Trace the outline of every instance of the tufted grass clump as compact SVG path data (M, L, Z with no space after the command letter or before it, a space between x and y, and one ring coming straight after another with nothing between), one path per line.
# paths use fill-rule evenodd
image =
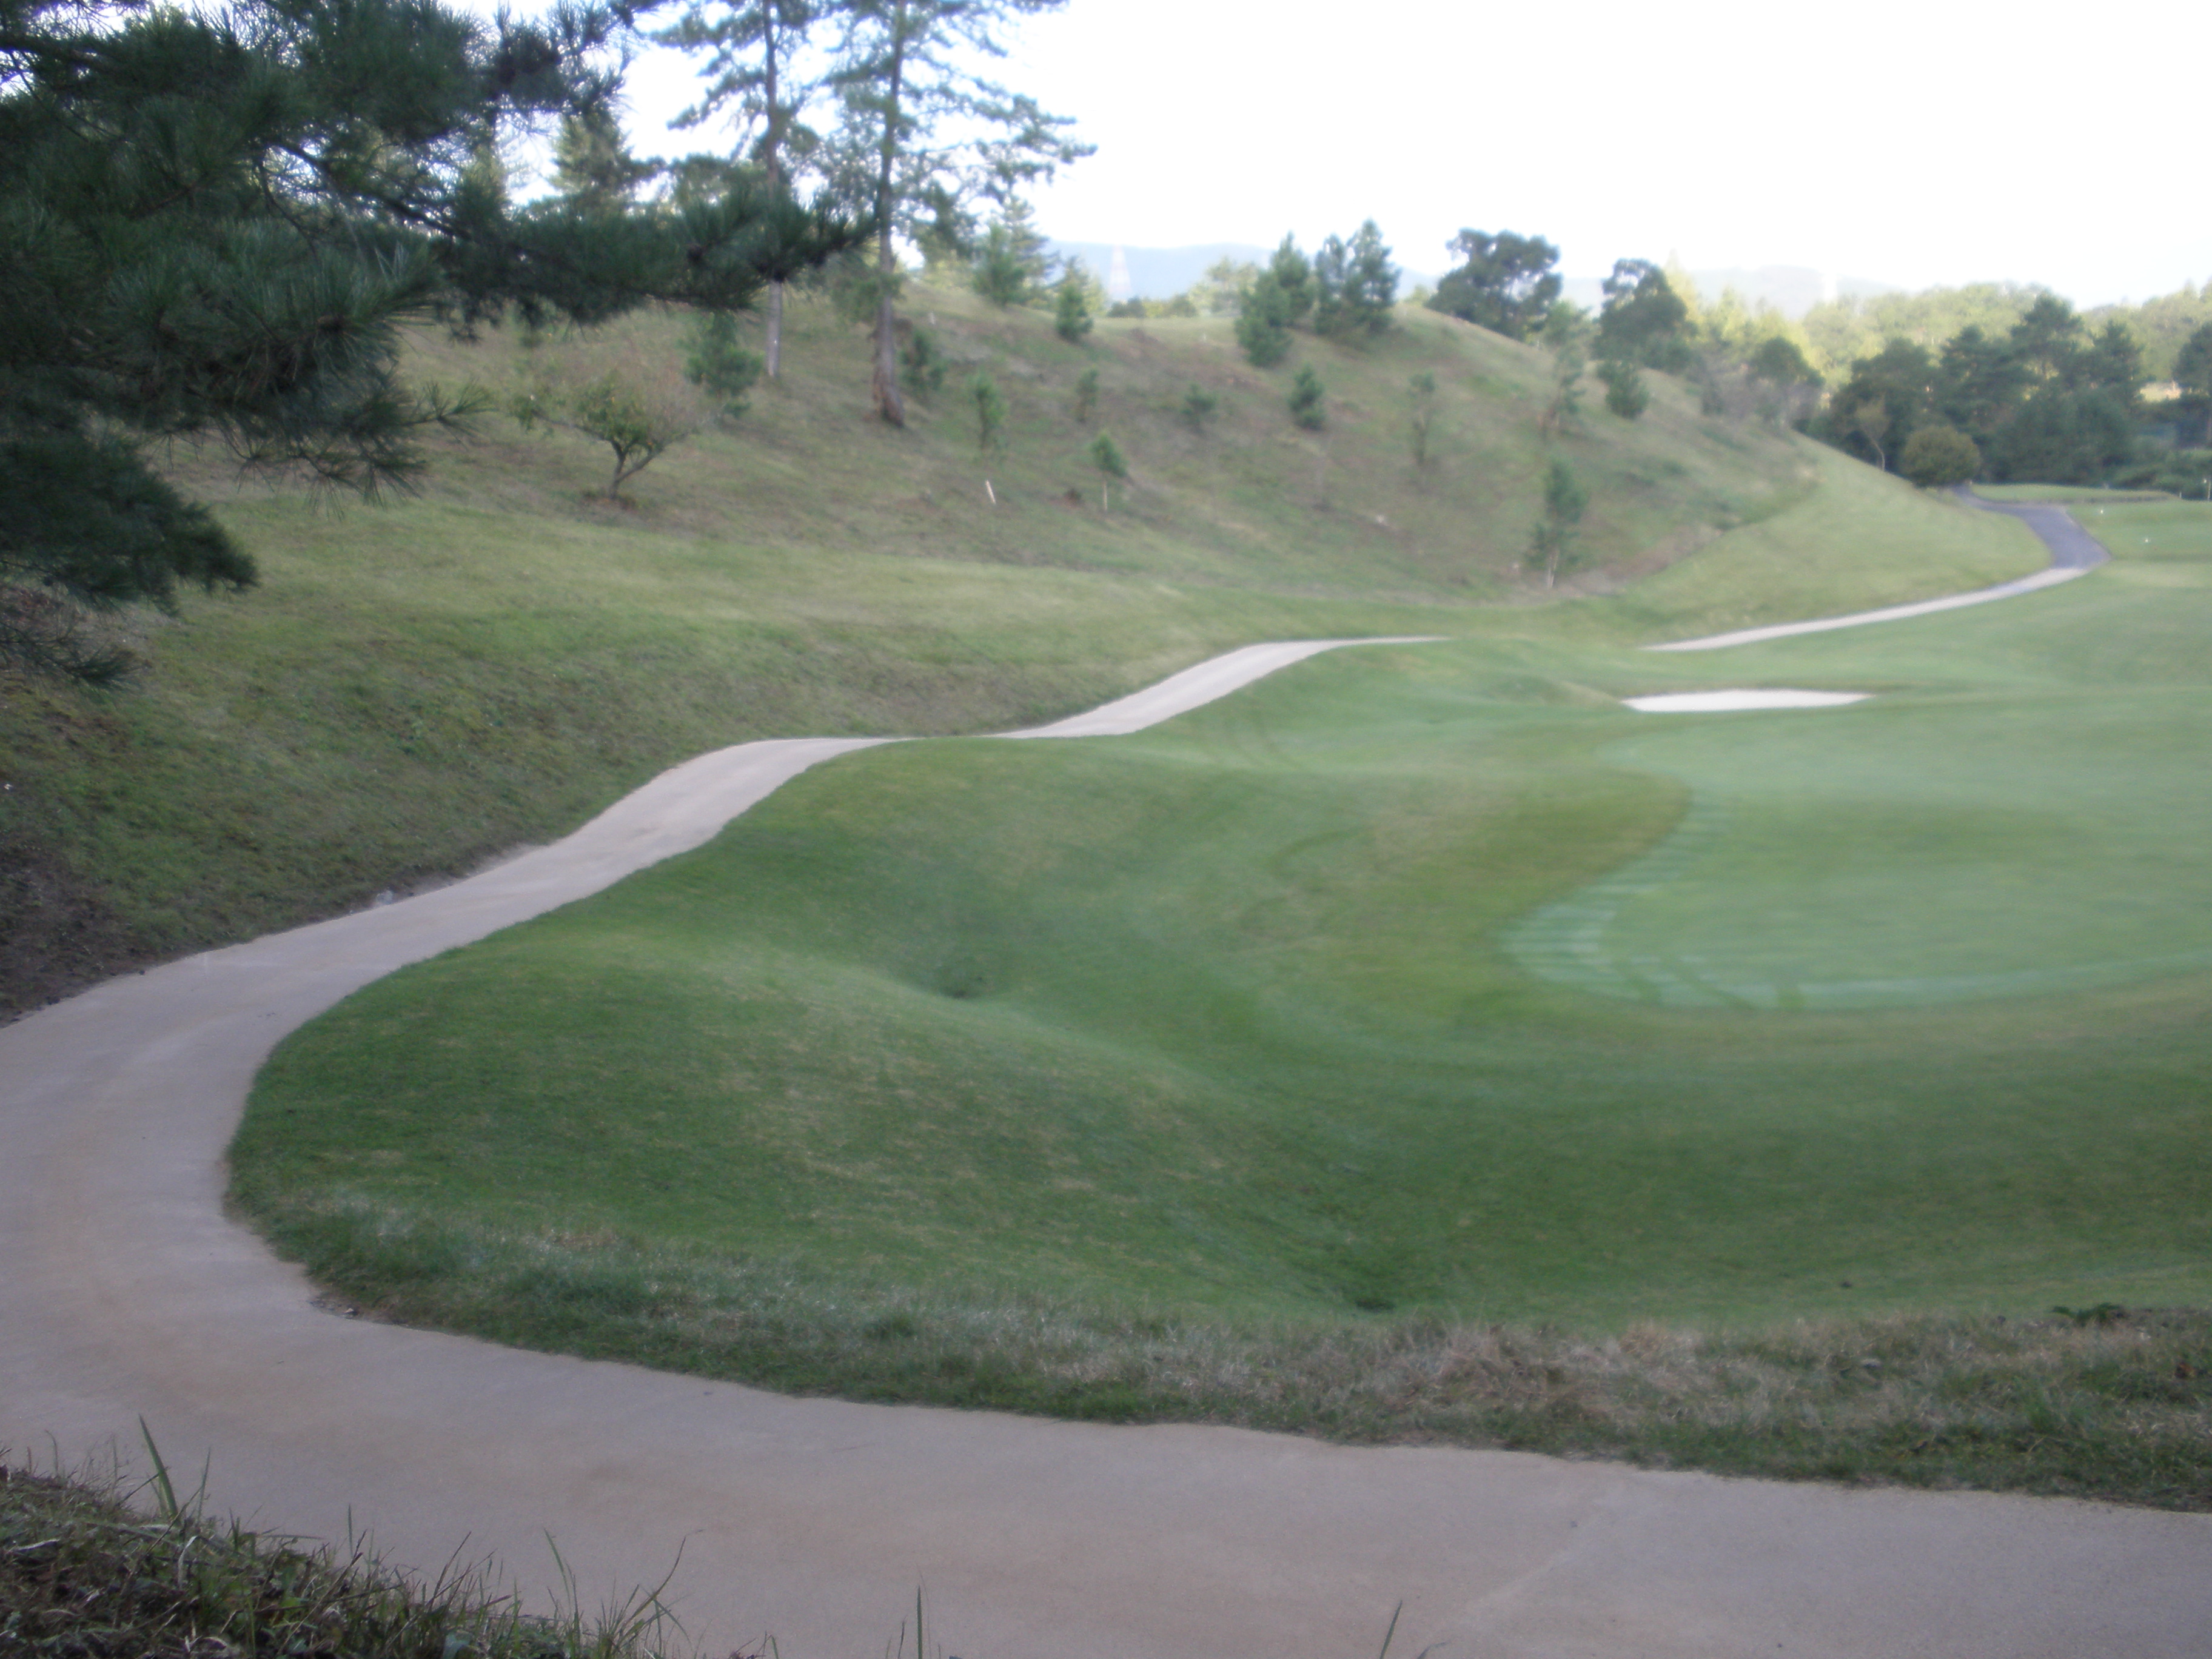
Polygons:
M0 1447L0 1652L67 1659L246 1659L280 1655L289 1659L659 1659L683 1633L651 1590L587 1617L568 1584L567 1607L545 1616L528 1613L499 1584L490 1564L452 1563L428 1582L386 1565L361 1539L342 1550L253 1530L205 1513L200 1492L180 1495L149 1437L154 1476L136 1488L125 1485L118 1468L45 1472Z

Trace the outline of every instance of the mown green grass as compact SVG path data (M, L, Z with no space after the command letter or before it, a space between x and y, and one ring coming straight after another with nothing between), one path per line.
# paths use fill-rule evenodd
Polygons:
M2051 1307L2201 1303L2212 1290L2212 1052L2204 1015L2212 975L2155 960L2201 945L2204 629L2212 620L2212 519L2143 519L2166 552L2002 606L1687 658L1523 635L1323 658L1147 735L1083 744L929 743L865 752L801 778L702 849L579 905L372 988L285 1044L262 1079L234 1154L240 1201L319 1274L398 1316L802 1388L1109 1413L1201 1414L1358 1434L1441 1433L1816 1474L1836 1460L1913 1480L1911 1445L1979 1420L1999 1453L1939 1464L1946 1477L2077 1490L2007 1439L2038 1383L1992 1418L1945 1415L1974 1392L1929 1355ZM1516 927L1601 882L1717 805L1723 821L1614 947L1625 957L1735 952L1779 985L1778 940L1811 964L1793 983L1898 971L2055 972L2038 990L1808 1012L1601 994L1529 972ZM1945 1311L1911 1341L1926 1386L1890 1395L1859 1451L1740 1401L1686 1439L1656 1395L1632 1409L1595 1376L1653 1323L1740 1334L1792 1318L1842 1322L1805 1375L1838 1375L1836 1346ZM1561 1328L1523 1360L1577 1382L1452 1407L1385 1380L1468 1348L1470 1324ZM1876 690L1875 703L1812 714L1638 716L1612 695L1762 683ZM2108 1448L2103 1489L2165 1503L2208 1485L2186 1455L2130 1476ZM2081 1383L2083 1435L2118 1447L2127 1400ZM2142 1444L2188 1445L2204 1404L2185 1388ZM2134 962L2085 987L2062 970Z

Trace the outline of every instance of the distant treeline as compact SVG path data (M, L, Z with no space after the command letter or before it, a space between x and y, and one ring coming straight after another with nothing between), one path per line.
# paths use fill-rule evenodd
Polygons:
M1875 465L1931 484L1972 478L2196 489L2211 472L2212 340L2212 286L2086 313L2041 287L1990 283L1826 301L1796 320L1769 302L1749 302L1732 288L1708 299L1679 264L1617 261L1595 318L1563 298L1557 247L1540 236L1466 229L1447 245L1456 264L1433 288L1416 289L1413 301L1502 335L1550 349L1561 363L1560 393L1539 420L1548 433L1577 420L1577 383L1586 353L1606 388L1607 410L1632 420L1646 405L1638 371L1654 369L1689 381L1706 415L1786 422ZM1294 325L1352 339L1387 328L1398 275L1371 220L1348 243L1332 237L1310 260L1290 238L1264 263L1222 257L1182 294L1109 304L1096 276L1074 259L1061 267L1056 293L1065 334L1078 339L1097 311L1113 317L1233 316L1238 342L1259 368L1284 362ZM1046 302L1054 262L1018 209L993 234L1018 250L1020 270L997 282L988 251L976 260L975 286L999 302Z
M1830 373L1879 352L1890 339L1905 339L1934 351L1968 327L1979 327L1985 336L2002 336L2051 293L2039 286L2004 283L1976 284L1830 301L1809 309L1799 323L1815 362ZM2145 374L2153 382L2169 380L2183 347L2191 335L2212 320L2212 282L2202 288L2186 283L2176 292L2137 304L2098 307L2081 314L2092 331L2115 321L2124 325L2137 343Z

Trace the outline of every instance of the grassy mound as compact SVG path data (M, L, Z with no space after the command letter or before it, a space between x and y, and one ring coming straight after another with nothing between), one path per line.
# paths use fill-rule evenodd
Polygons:
M593 500L608 452L572 434L531 435L500 416L438 450L420 499L338 512L301 495L240 491L211 460L178 459L262 564L262 589L137 625L149 670L137 690L101 699L15 681L0 687L0 1009L20 1008L125 966L290 925L441 880L520 844L550 840L659 769L713 746L770 735L979 731L1032 723L1115 696L1217 652L1260 638L1509 629L1541 468L1532 395L1548 371L1539 353L1425 313L1368 350L1302 343L1332 387L1328 427L1301 434L1282 408L1288 374L1244 368L1218 322L1106 323L1088 348L1066 346L1037 313L992 312L968 295L919 289L913 313L955 365L945 388L895 432L866 412L866 341L820 303L794 307L787 373L737 425L706 430L632 483L628 507ZM1595 592L1710 544L1693 562L1726 570L1741 544L1808 574L1829 609L1954 590L2033 568L2033 540L1763 428L1703 420L1681 390L1663 384L1651 415L1632 427L1598 411L1560 447L1593 486L1578 583ZM665 376L682 351L675 320L646 317L592 339L422 341L422 378L511 386L545 360ZM1440 380L1431 465L1416 470L1405 432L1408 374L1426 365ZM1006 452L983 455L963 386L979 370L1001 383L1010 408ZM1103 514L1085 447L1110 428L1133 476ZM1864 514L1887 550L1837 564L1816 550ZM1668 601L1668 624L1739 605L1691 584ZM1191 384L1214 387L1220 408L1201 433L1177 413ZM1077 420L1073 386L1086 368L1101 380L1096 414ZM1650 612L1587 623L1601 632L1656 625Z
M284 1046L264 1077L234 1152L239 1197L289 1253L391 1316L798 1388L1109 1414L1206 1416L1334 1431L1598 1448L1772 1472L1865 1471L2197 1504L2206 1494L2198 1323L2130 1324L2154 1359L2057 1361L2023 1315L2205 1299L2209 976L2191 958L2208 871L2200 843L2212 515L2166 505L2109 508L2114 545L2149 554L2033 600L1701 657L1651 656L1596 642L1632 601L1519 617L1487 638L1322 659L1150 734L1072 744L920 744L854 755L797 781L704 848L564 911L371 988ZM1717 684L1834 686L1882 694L1847 710L1680 717L1634 715L1613 695ZM1908 968L1984 982L1949 995L1813 999L1806 988L1896 980ZM1599 1382L1637 1344L1705 1356L1667 1388ZM1565 911L1592 933L1560 962L1528 929ZM1753 569L1772 557L1765 524L1711 551ZM1801 1358L1755 1388L1734 1368L1771 1350ZM1460 1363L1496 1321L1518 1328L1498 1356ZM1881 1372L1879 1409L1822 1403ZM2137 1371L2178 1386L2153 1424ZM1830 1334L1729 1335L1810 1317Z

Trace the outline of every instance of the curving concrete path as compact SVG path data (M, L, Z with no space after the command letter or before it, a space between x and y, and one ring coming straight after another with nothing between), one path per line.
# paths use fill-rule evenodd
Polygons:
M2062 507L2043 504L2002 503L1984 500L1963 485L1955 492L1960 500L1977 508L2010 516L2025 522L2051 554L2051 566L2029 576L1970 592L1834 617L1753 628L1711 636L1646 647L1647 650L1668 652L1702 651L1912 617L1972 606L2032 592L2073 580L2106 561L2110 555Z
M677 1571L668 1598L695 1638L716 1650L770 1630L789 1659L849 1659L884 1649L923 1583L945 1653L1083 1659L1329 1658L1370 1650L1402 1599L1401 1650L1462 1656L1917 1656L2143 1659L2212 1651L2212 1518L2015 1498L1768 1484L1445 1448L1352 1449L1228 1429L1109 1426L805 1399L345 1319L314 1307L307 1282L222 1214L222 1152L258 1063L283 1033L392 969L584 895L702 841L793 775L875 738L746 744L674 768L564 841L448 889L118 979L0 1030L0 1444L69 1460L134 1438L142 1415L174 1468L208 1470L210 1505L265 1528L337 1540L366 1528L392 1559L422 1565L495 1553L533 1599L554 1580L549 1531L590 1599ZM1138 729L1343 641L1255 647L1029 738Z

